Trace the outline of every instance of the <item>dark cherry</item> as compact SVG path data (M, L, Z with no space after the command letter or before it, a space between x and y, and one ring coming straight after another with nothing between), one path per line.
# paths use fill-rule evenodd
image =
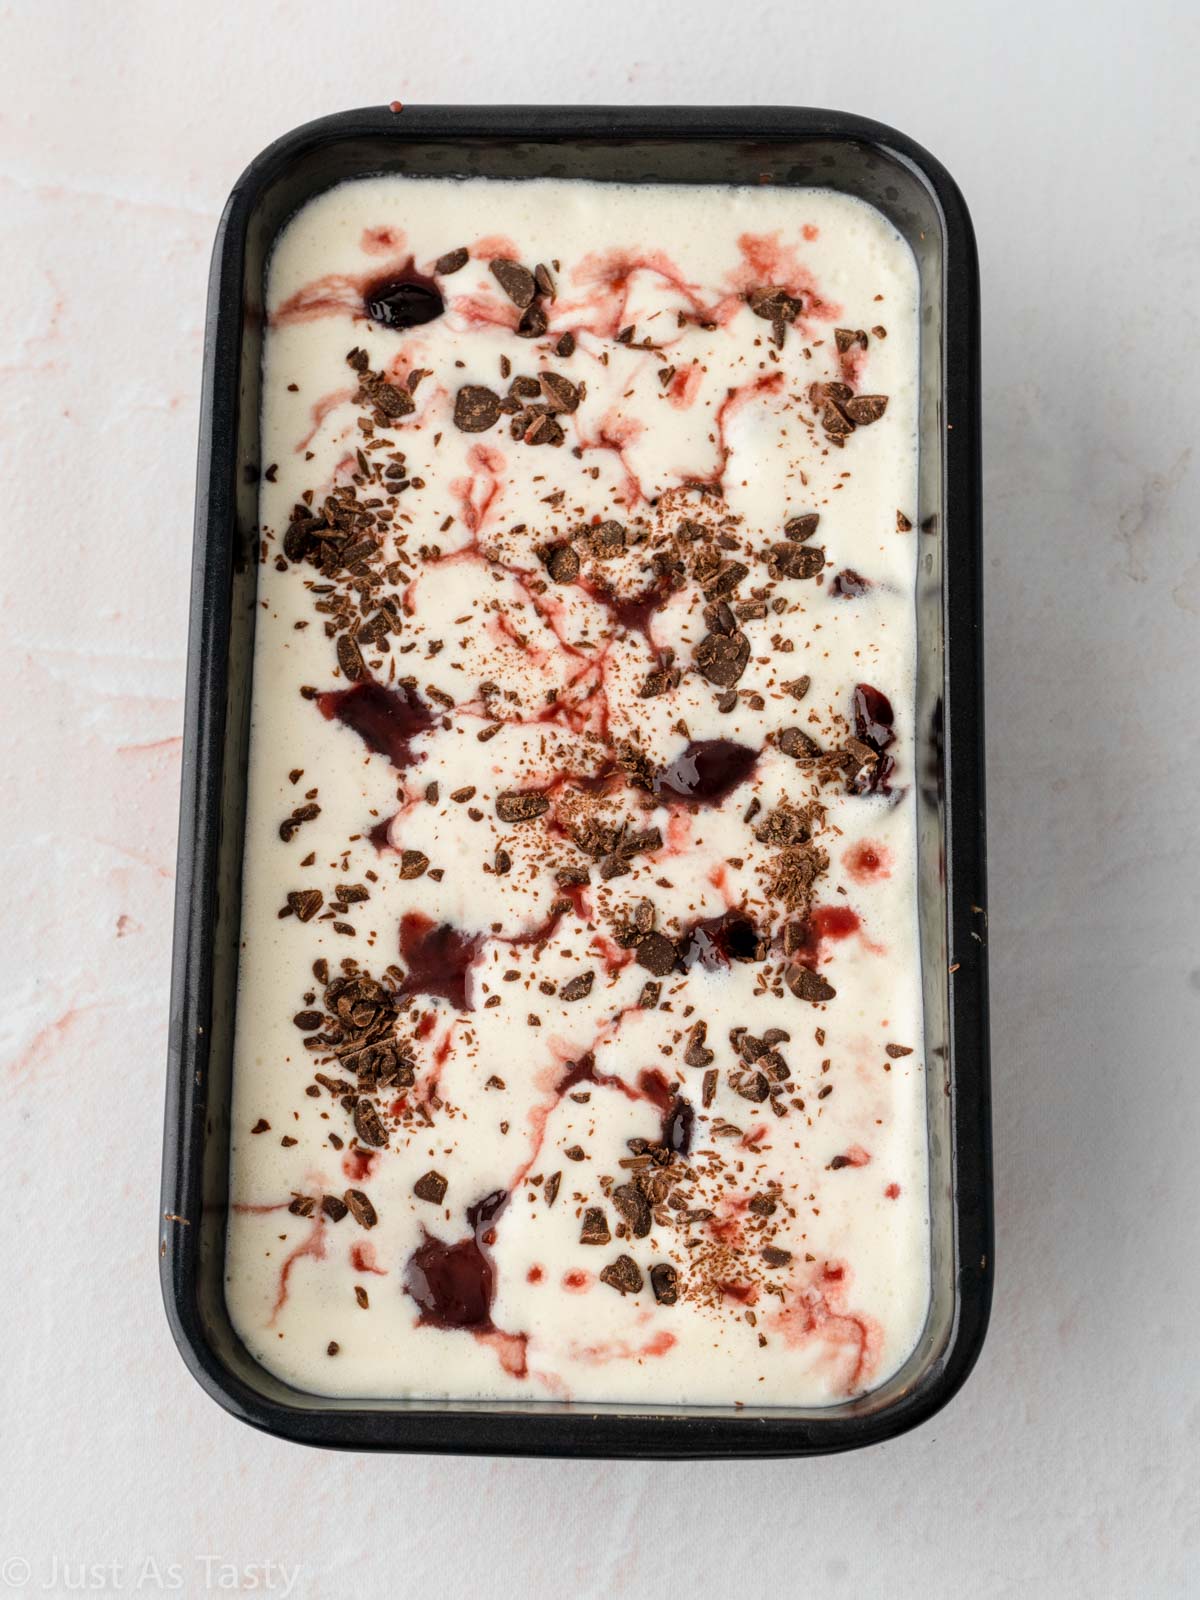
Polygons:
M389 847L390 841L389 837L391 823L394 818L390 816L382 819L370 828L368 835L369 840L379 852Z
M853 569L847 568L838 572L831 582L830 591L834 596L846 598L858 597L867 592L873 587L873 582Z
M409 684L388 688L368 680L345 690L329 691L316 696L318 707L326 718L339 721L357 733L371 751L385 755L394 767L401 770L423 757L415 756L410 745L413 739L433 726L435 717Z
M372 321L393 329L404 329L428 323L440 316L445 308L445 302L434 281L413 271L410 267L399 274L385 276L370 282L363 291L363 301L366 314Z
M475 1328L486 1331L493 1327L490 1314L494 1293L493 1267L484 1247L495 1242L491 1225L508 1200L507 1191L496 1190L466 1209L472 1236L449 1244L427 1234L423 1244L414 1251L407 1264L404 1287L421 1309L421 1323L447 1328Z
M694 1109L690 1102L681 1097L676 1097L664 1117L662 1133L662 1142L667 1148L680 1155L687 1156L691 1150L695 1116Z
M749 778L757 762L758 751L731 740L713 739L691 742L675 762L660 771L654 779L654 791L660 799L685 801L702 805L718 805L737 787Z
M623 597L587 579L580 579L580 584L593 599L605 607L616 625L628 632L641 634L653 651L655 647L650 635L650 625L653 618L674 591L668 576L660 575L650 588L637 595Z
M894 740L894 713L890 701L882 692L867 684L861 683L855 686L853 697L853 710L856 735L879 751L886 749Z
M854 781L854 787L858 793L891 793L889 778L896 767L893 758L884 752L895 740L893 708L887 696L870 685L862 683L855 686L853 697L853 712L856 736L878 753L879 758L874 764L861 768Z
M429 1235L408 1260L404 1287L419 1306L423 1323L443 1328L470 1328L488 1325L494 1288L491 1264L473 1236L450 1244Z
M732 910L712 918L702 919L691 925L676 942L682 967L687 971L698 961L707 970L715 970L728 965L730 961L751 962L762 960L765 953L764 942L754 922L742 912Z
M665 1115L673 1104L673 1099L668 1081L662 1072L656 1068L643 1069L639 1074L637 1086L640 1096L650 1101Z
M459 1010L467 1010L466 976L483 942L482 936L466 934L448 924L435 924L432 919L419 912L409 912L402 915L400 927L400 953L407 969L405 978L399 990L400 996L419 994L444 997Z
M641 1071L638 1078L638 1088L640 1095L655 1105L662 1114L661 1144L675 1153L685 1155L690 1152L695 1113L691 1103L682 1097L673 1093L667 1079L659 1069L653 1068Z

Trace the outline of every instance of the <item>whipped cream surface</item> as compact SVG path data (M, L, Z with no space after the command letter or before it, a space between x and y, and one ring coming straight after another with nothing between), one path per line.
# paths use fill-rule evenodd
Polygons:
M918 269L907 245L878 211L827 190L387 178L348 182L312 200L281 232L269 268L264 368L260 553L232 1119L226 1299L251 1354L290 1385L316 1394L791 1406L831 1404L878 1386L915 1349L930 1303L926 1094L917 916L914 739Z

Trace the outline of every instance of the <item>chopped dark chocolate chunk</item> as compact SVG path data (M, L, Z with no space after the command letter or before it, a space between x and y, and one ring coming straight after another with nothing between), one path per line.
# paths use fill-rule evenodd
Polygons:
M714 1060L714 1052L706 1047L707 1025L704 1021L697 1021L689 1031L687 1044L683 1058L686 1065L695 1068L706 1068Z
M600 1281L619 1291L622 1295L639 1292L643 1286L643 1276L635 1261L629 1255L620 1255L599 1273Z
M401 853L400 862L400 878L407 880L416 879L424 874L429 865L429 859L423 852L413 849L406 849Z
M523 314L516 330L517 337L532 338L539 337L547 331L548 325L548 319L541 305L535 302Z
M678 1273L674 1265L669 1263L657 1263L650 1268L651 1287L656 1301L659 1305L670 1306L678 1302Z
M556 1172L547 1177L543 1190L544 1197L547 1207L553 1206L558 1194L561 1181L561 1172Z
M807 579L813 577L825 567L826 560L823 550L817 547L789 541L772 545L768 553L768 569L772 579Z
M636 1183L627 1183L615 1189L611 1197L615 1207L629 1228L634 1237L645 1237L649 1234L652 1223L651 1207L646 1195Z
M323 903L323 896L320 890L312 888L304 890L288 892L286 899L289 907L301 922L309 922L321 908Z
M531 791L509 791L499 795L496 800L496 814L502 822L515 823L535 819L548 811L550 803L547 797L539 793Z
M413 1186L413 1193L417 1198L435 1205L442 1205L448 1186L447 1178L435 1170L430 1170L416 1180Z
M639 965L656 976L664 976L675 968L677 953L674 944L664 935L658 932L649 932L638 942L636 949L636 960Z
M856 346L866 349L868 345L867 333L861 329L835 328L835 344L839 353L845 353Z
M820 746L799 727L790 726L783 729L779 735L779 748L783 754L796 759L809 759L817 757L821 754Z
M807 674L796 679L785 682L780 686L790 695L797 700L802 700L808 693L811 686L811 678Z
M336 650L338 663L345 677L352 682L358 682L369 676L366 664L356 640L347 634L339 636Z
M861 426L869 425L882 418L888 403L888 397L881 395L859 395L846 400L843 407L845 413L852 423Z
M576 1144L564 1149L563 1153L566 1158L574 1162L581 1162L586 1159L586 1153L580 1145Z
M787 539L798 542L806 541L814 535L818 527L820 518L818 513L808 513L791 518L785 525L784 532Z
M324 1194L321 1201L321 1209L325 1216L335 1224L341 1221L349 1212L349 1207L341 1198L331 1194Z
M787 970L786 981L789 989L797 998L807 1000L814 1003L830 1000L835 996L836 990L820 975L801 965L794 965Z
M750 642L743 633L737 632L730 637L712 633L705 636L695 648L694 663L705 678L718 687L729 688L739 681L748 663L750 654Z
M580 400L580 393L578 387L563 375L550 371L544 371L539 374L540 388L551 408L559 413L573 413L578 407Z
M438 275L451 275L459 271L466 266L469 259L469 251L464 247L459 247L445 253L437 259L434 265L434 272Z
M579 555L572 545L564 542L549 547L545 554L545 562L550 578L557 583L571 583L578 577L581 565Z
M552 415L545 413L536 416L524 434L525 443L530 446L547 445L557 446L563 442L565 435L561 426Z
M586 997L592 990L595 975L593 971L588 971L573 978L563 985L559 993L560 997L563 1001L572 1002Z
M580 1243L586 1245L605 1245L611 1241L611 1235L605 1212L601 1207L590 1207L585 1210L580 1233Z
M890 1043L885 1046L885 1051L888 1056L893 1059L897 1059L913 1054L913 1047L908 1047L897 1044Z
M576 340L574 335L568 331L563 333L555 346L556 352L560 357L567 358L574 353L576 346Z
M321 1027L324 1020L322 1013L314 1010L306 1010L294 1014L293 1023L299 1030L306 1032L312 1032Z
M533 273L517 262L497 257L489 263L490 270L510 300L522 310L530 306L536 293L536 283Z
M766 1265L771 1268L778 1268L788 1265L792 1259L792 1251L773 1245L766 1245L761 1252L761 1258Z
M353 1118L356 1132L362 1142L373 1147L382 1147L388 1144L388 1133L373 1102L365 1097L360 1097L355 1106Z
M730 1087L742 1098L755 1103L760 1103L767 1098L769 1091L769 1083L765 1073L756 1070L734 1069L729 1074Z
M454 422L460 431L472 433L487 431L498 421L501 413L499 396L488 387L477 385L465 385L458 390L455 401Z
M641 698L655 698L676 688L682 679L679 668L672 668L657 669L649 673L643 681L638 691Z
M379 1219L374 1207L365 1193L357 1189L347 1189L342 1198L358 1224L365 1229L373 1228Z
M749 573L749 569L745 564L735 561L724 562L715 575L704 584L703 591L705 599L711 602L719 600L732 593Z

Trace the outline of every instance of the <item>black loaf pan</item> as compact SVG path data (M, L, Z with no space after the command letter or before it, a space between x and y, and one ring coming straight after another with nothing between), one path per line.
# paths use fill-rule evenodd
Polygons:
M315 1445L365 1450L669 1458L806 1455L838 1451L890 1438L934 1414L963 1383L983 1343L991 1295L992 1253L981 690L978 271L971 223L958 189L943 168L908 138L880 124L836 112L786 108L408 107L354 111L306 124L271 146L252 163L232 191L217 233L208 303L192 582L160 1243L161 1281L171 1329L185 1362L201 1385L232 1414L278 1436ZM870 201L913 245L921 276L917 766L921 935L927 1052L933 1299L917 1350L899 1373L866 1396L827 1408L589 1407L549 1402L343 1401L293 1391L255 1363L232 1330L223 1295L231 1078L254 617L261 355L265 264L279 228L312 196L345 179L388 171L420 175L830 187Z

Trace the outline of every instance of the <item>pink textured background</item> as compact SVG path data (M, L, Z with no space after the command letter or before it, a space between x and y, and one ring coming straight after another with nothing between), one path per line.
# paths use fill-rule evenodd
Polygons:
M708 1595L744 1588L838 1596L1178 1596L1200 1591L1197 1214L1196 696L1200 602L1194 407L1200 221L1193 69L1199 40L1194 8L1180 2L893 6L568 3L533 11L459 4L55 4L0 5L0 425L3 724L4 993L0 1037L5 1262L0 1593L68 1593L62 1563L117 1563L120 1589L132 1590L147 1557L181 1566L184 1593L205 1593L202 1557L301 1565L293 1594L634 1593L668 1581ZM156 1215L197 399L208 250L224 195L248 158L285 128L326 111L394 99L838 104L900 125L947 161L974 210L984 264L990 795L999 1281L992 1336L969 1388L932 1426L864 1456L798 1464L659 1466L323 1458L252 1435L203 1398L174 1355L158 1301Z

